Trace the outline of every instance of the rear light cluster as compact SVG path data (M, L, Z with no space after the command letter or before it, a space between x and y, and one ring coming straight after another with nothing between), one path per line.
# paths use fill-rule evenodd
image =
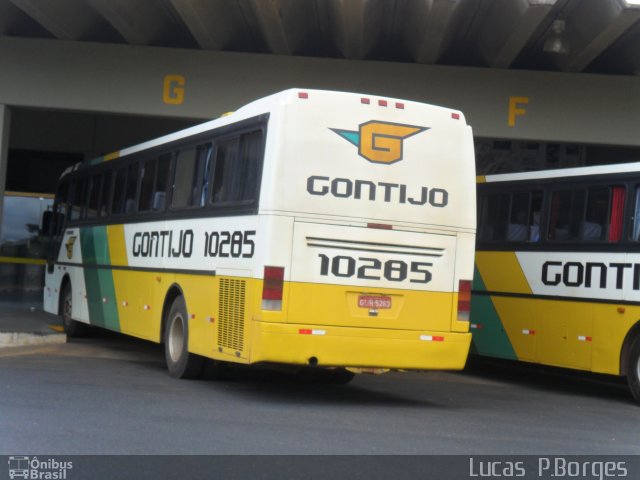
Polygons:
M282 311L282 304L284 280L284 267L264 266L264 276L262 296L262 310L278 311Z
M468 322L470 318L471 294L471 280L460 280L458 290L458 298L457 321L464 321Z

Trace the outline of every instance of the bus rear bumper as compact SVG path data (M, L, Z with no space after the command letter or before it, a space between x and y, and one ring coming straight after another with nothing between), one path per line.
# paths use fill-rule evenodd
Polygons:
M251 363L268 362L299 365L316 364L321 367L365 367L399 369L418 369L461 370L465 366L471 339L471 333L440 332L306 325L254 322L252 332Z

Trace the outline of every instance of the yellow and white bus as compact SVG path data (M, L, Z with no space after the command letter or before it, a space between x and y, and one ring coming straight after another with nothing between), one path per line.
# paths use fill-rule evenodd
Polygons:
M633 163L511 174L489 175L478 180L478 235L472 309L473 353L614 375L626 375L632 395L640 402L640 163Z
M430 369L463 369L471 340L468 317L475 237L475 171L471 129L459 111L407 101L347 93L292 89L255 101L229 115L74 167L61 177L52 223L56 244L48 264L44 300L45 310L62 314L67 333L72 337L91 324L164 344L169 373L176 377L197 377L205 357L218 362L272 363L329 368L342 379L351 377L345 368Z

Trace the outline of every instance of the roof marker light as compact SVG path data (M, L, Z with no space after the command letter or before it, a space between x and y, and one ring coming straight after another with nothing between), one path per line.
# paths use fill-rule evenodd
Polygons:
M308 99L308 93L306 92L298 92L298 98L301 99Z
M387 103L388 104L386 100L378 100L378 105L383 107L387 107Z
M393 228L393 226L388 224L368 223L367 224L367 228L381 229L386 230L392 230Z
M453 112L455 113L451 113L451 118L457 120L461 119L460 118L460 115L461 114Z
M366 105L370 104L370 99L368 98L362 97L364 98L360 98L362 99L360 100L362 104L368 104Z
M404 109L404 103L398 102L396 102L395 105L396 108L399 109Z

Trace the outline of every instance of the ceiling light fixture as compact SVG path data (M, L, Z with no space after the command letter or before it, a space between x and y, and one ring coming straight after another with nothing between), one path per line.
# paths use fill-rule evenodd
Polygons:
M564 20L554 20L551 28L551 32L546 39L544 43L543 50L545 52L563 55L567 55L570 51L568 43L564 36L566 25Z

